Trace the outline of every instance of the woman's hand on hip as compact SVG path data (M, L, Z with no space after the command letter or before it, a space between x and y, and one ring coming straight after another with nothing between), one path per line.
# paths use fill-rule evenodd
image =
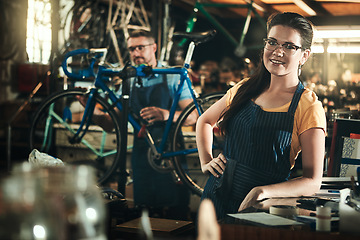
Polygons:
M214 158L209 162L201 166L203 174L209 172L216 177L220 177L220 175L222 175L225 169L226 164L226 160L225 156L221 153L215 158Z

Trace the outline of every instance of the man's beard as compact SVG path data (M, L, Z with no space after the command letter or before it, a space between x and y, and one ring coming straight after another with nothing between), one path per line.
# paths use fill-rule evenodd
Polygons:
M135 65L140 65L145 63L145 59L141 57L138 57L133 60L133 61Z

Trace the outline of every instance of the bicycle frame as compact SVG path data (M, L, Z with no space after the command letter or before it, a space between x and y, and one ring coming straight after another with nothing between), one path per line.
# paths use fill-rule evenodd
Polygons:
M107 76L120 76L124 70L123 71L119 71L105 67L104 61L107 49L79 49L66 53L62 66L66 75L73 78L79 79L91 76L95 76L94 87L89 90L89 95L82 120L78 129L72 140L78 142L82 141L82 137L88 129L89 121L86 120L91 118L95 107L93 99L96 94L101 90L108 94L110 101L122 112L123 106L120 100L110 88L105 84L109 81ZM192 87L192 83L188 76L188 69L190 65L191 56L193 52L195 44L191 41L188 51L187 56L183 67L159 68L150 69L152 74L178 74L180 77L180 81L169 113L169 117L166 123L165 128L160 145L156 145L150 133L146 130L146 138L155 155L161 158L167 158L175 156L184 155L197 152L197 149L189 149L176 152L165 152L166 143L170 133L171 125L173 121L176 109L185 83L188 85L192 98L199 115L202 114L197 100L197 96ZM87 54L89 53L94 53L96 58L100 58L100 62L98 66L98 71L96 76L93 69L96 59L92 58L89 68L79 72L81 74L75 74L68 71L67 66L67 59L73 56L81 54ZM149 67L144 65L136 67L130 66L131 69L134 74L129 77L145 77L146 75L144 69ZM138 120L131 114L128 115L128 120L135 130L139 131L142 127Z
M72 141L80 141L94 153L98 156L100 156L105 157L109 155L114 154L115 150L104 153L102 151L105 145L106 132L102 132L102 140L100 144L101 145L100 152L95 149L89 142L82 138L83 135L79 138L80 131L76 132L72 129L66 121L66 120L57 115L53 109L53 106L50 106L49 113L49 115L46 121L45 136L49 136L45 138L44 137L42 145L49 147L46 149L42 149L46 152L48 151L50 146L48 143L51 141L53 133L53 129L48 126L51 126L52 119L54 118L67 129L72 133L74 134ZM82 129L82 126L81 128L78 129Z

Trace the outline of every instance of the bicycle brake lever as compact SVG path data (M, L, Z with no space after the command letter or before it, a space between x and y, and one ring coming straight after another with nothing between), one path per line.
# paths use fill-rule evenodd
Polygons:
M142 70L142 71L145 75L146 77L151 75L152 73L152 67L150 66L144 66Z
M131 66L129 62L128 62L120 72L119 75L120 78L125 79L126 79L137 76L137 72L136 69L132 66Z

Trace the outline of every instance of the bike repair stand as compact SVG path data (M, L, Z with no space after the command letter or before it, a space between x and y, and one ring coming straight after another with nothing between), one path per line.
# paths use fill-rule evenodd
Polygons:
M119 77L123 79L122 86L122 94L121 99L123 108L121 114L121 123L120 127L121 137L121 143L120 162L118 168L119 168L118 187L118 191L126 197L125 189L126 189L127 178L128 174L126 170L127 152L128 125L128 121L130 90L130 79L134 73L131 70L131 69L125 66L121 73Z

